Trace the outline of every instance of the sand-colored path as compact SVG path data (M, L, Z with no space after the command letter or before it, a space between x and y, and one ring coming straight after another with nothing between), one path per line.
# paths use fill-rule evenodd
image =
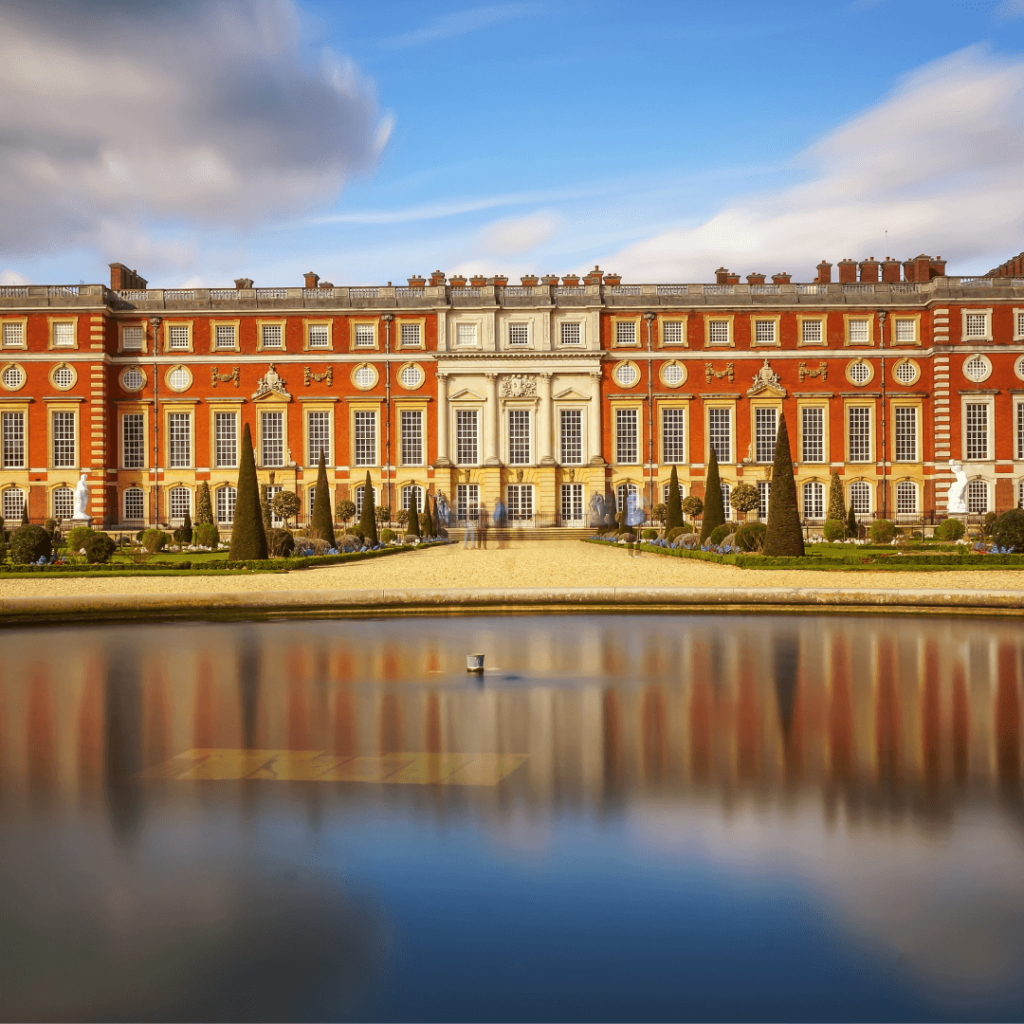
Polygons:
M754 570L650 554L631 558L625 550L574 541L516 542L505 549L464 550L457 546L444 546L381 559L282 574L222 577L78 578L0 580L0 598L101 595L238 593L244 591L332 591L381 589L616 588L769 588L920 589L953 591L1024 591L1024 571L1011 570L946 572L819 572Z

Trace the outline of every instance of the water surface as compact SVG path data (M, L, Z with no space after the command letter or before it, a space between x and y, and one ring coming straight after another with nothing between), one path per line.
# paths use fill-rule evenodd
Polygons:
M812 616L587 616L321 621L11 630L0 633L0 1009L3 1019L777 1020L1020 1019L1024 1014L1024 819L1021 696L1024 650L1019 623L1010 620ZM466 652L487 655L483 680L465 675Z

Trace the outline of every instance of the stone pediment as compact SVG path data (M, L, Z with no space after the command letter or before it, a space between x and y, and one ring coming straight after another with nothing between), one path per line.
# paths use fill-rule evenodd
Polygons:
M763 395L782 398L787 396L787 392L780 382L779 375L771 369L769 361L766 357L762 366L753 377L753 385L747 392L748 397Z
M469 399L481 401L485 400L483 396L467 388L463 388L449 396L449 400Z
M570 388L556 394L552 398L559 400L589 400L590 396L581 394L573 389Z
M274 365L271 363L263 377L259 379L257 390L251 395L253 402L274 397L287 401L291 401L292 396L285 390L286 380L276 372Z

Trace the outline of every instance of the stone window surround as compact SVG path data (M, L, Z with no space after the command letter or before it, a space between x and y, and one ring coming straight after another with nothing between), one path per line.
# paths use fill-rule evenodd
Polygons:
M844 347L875 347L875 334L876 316L874 312L866 312L862 313L843 313L844 337ZM850 338L850 327L851 321L868 322L868 342L853 342Z
M137 357L150 352L150 345L152 328L146 319L140 319L135 321L130 320L118 323L118 352ZM124 340L124 329L129 328L138 328L142 327L142 348L125 349Z
M283 318L257 318L256 323L256 329L257 351L264 351L272 353L283 353L288 351L287 328L287 320ZM263 329L268 326L281 326L281 347L264 346Z
M961 333L960 342L968 344L993 341L993 307L981 308L961 307ZM986 318L986 332L982 335L967 335L967 318L968 314L983 314Z
M240 350L240 319L210 319L209 324L209 346L212 353L236 352ZM218 327L233 327L234 341L232 347L217 347L217 331Z
M888 418L887 429L889 433L889 450L891 462L906 465L919 464L923 462L924 439L924 404L922 398L914 398L893 396L890 400L890 414ZM915 458L911 460L896 459L897 447L897 417L896 408L913 408L917 409L916 418Z
M797 336L796 344L798 348L812 348L819 349L828 347L827 327L828 323L827 314L796 314ZM817 322L821 324L821 340L817 342L809 342L804 340L804 326L805 322Z
M824 397L820 399L797 399L796 437L795 454L793 460L797 465L828 465L830 461L830 400ZM817 461L805 463L803 459L804 441L804 419L803 412L804 408L815 408L823 410L822 421L822 462Z
M0 346L2 346L2 350L11 351L21 351L27 349L28 345L28 316L4 316L0 318L0 332L2 332L2 325L9 324L20 324L22 329L21 332L21 341L17 344L2 344L2 333L0 333Z
M164 319L161 325L163 329L163 351L168 354L179 355L186 352L194 352L194 321L190 319ZM171 348L170 338L172 327L186 327L188 332L188 343L186 348Z
M750 317L750 347L760 349L781 347L781 314L770 314L752 313ZM774 342L758 342L756 338L756 326L758 322L774 322Z
M720 350L730 348L735 348L735 333L734 328L735 314L704 313L704 343L706 349ZM727 322L728 342L712 344L710 339L712 322Z
M887 320L887 328L889 344L893 347L913 346L922 347L922 312L908 313L902 312L891 312ZM897 321L914 321L914 341L897 341Z
M877 425L878 399L867 396L843 397L843 460L845 464L863 467L874 464L877 459L877 446L876 441ZM850 458L849 411L850 407L867 407L871 410L868 418L869 434L869 459L852 462Z
M961 436L960 461L973 465L994 460L995 442L994 434L996 425L995 414L995 396L981 393L973 394L961 394ZM967 459L967 408L968 404L975 405L985 405L988 409L986 422L987 436L987 448L986 457L982 459Z
M685 312L675 314L659 314L657 324L658 322L657 340L659 348L688 348L688 326L689 316ZM668 323L681 325L681 341L666 342L664 327Z
M117 464L120 471L127 473L145 473L151 468L151 452L150 411L148 402L133 403L127 402L117 404ZM142 415L143 451L143 467L129 468L124 468L124 418L126 414Z

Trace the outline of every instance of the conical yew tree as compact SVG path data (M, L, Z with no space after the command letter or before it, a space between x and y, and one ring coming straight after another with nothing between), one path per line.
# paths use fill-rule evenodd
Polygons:
M196 501L196 513L194 521L194 525L212 525L214 521L210 490L208 482L204 481L198 487Z
M430 495L426 494L424 500L424 509L419 518L419 524L422 538L430 538L435 536L434 521L431 511L431 504Z
M834 471L831 478L829 502L826 519L846 524L847 514L842 483L838 473Z
M334 530L324 452L321 447L319 459L318 474L310 525L310 534L314 537L330 543L331 547L336 547L336 540Z
M718 527L725 524L724 505L721 490L720 476L717 456L713 446L711 449L706 480L702 526L700 537L701 546L705 543L709 535Z
M671 471L665 528L667 532L682 526L683 520L679 490L677 468L673 465Z
M267 542L263 520L250 428L246 423L243 434L234 519L229 556L233 560L267 559Z
M421 530L417 506L418 502L417 496L418 492L414 487L411 492L411 497L409 511L409 515L406 533L409 536L419 537Z
M367 471L364 488L360 519L359 525L365 542L367 546L376 545L378 541L374 492L369 471Z
M767 529L762 552L768 556L803 556L804 547L786 419L783 414L779 421L768 506Z

